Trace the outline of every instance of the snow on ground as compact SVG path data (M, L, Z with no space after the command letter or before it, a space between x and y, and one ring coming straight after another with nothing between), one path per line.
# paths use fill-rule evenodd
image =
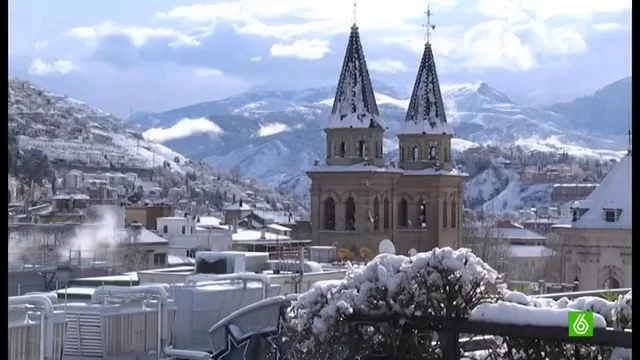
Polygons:
M145 161L147 167L151 167L162 166L164 161L168 161L172 169L183 174L191 169L190 167L180 164L185 164L188 160L188 159L174 151L160 144L144 140L139 140L131 138L118 134L114 134L113 141L116 144L128 150L130 154L138 154L140 158ZM174 161L177 157L181 163L179 164Z
M520 145L525 150L531 151L554 152L564 151L573 156L608 160L612 159L619 160L628 152L603 149L592 149L574 145L569 145L553 137L544 140L536 139L520 139L515 142L515 145Z

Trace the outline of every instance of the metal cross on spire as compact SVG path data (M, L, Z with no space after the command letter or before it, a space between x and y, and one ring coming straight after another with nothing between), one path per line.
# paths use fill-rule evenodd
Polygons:
M356 23L357 4L357 0L354 0L353 3L353 25L357 24Z
M428 4L427 10L425 13L427 20L426 24L422 24L424 25L422 26L426 28L426 35L425 35L427 44L428 43L430 43L431 31L435 29L435 25L431 23L431 17L433 14L430 10L430 5Z

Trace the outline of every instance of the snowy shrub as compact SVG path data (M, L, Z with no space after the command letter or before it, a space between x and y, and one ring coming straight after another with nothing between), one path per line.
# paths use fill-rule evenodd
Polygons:
M299 339L292 350L298 358L319 360L342 358L361 359L373 354L398 352L393 349L402 349L402 359L420 359L431 353L437 359L437 339L432 332L420 332L405 324L416 318L427 319L439 316L458 318L466 317L471 310L490 295L490 286L496 279L498 273L467 249L437 248L431 251L410 257L386 254L379 255L362 268L350 269L346 277L340 282L319 285L300 295L290 308L291 323L289 331ZM367 316L367 321L358 322L356 316Z
M436 249L410 257L386 254L380 254L362 268L350 268L343 281L320 283L299 296L288 309L289 320L282 330L282 341L287 342L288 357L294 359L322 360L327 359L441 359L449 338L443 329L449 329L462 339L473 339L469 341L460 340L458 351L467 358L490 360L574 359L625 360L630 358L630 352L623 349L535 339L523 339L515 337L476 337L484 334L457 334L448 324L458 321L485 321L501 324L566 327L569 310L588 310L594 312L594 327L631 328L631 292L612 301L596 297L583 297L571 300L564 298L557 300L538 298L507 290L495 285L498 273L468 249Z

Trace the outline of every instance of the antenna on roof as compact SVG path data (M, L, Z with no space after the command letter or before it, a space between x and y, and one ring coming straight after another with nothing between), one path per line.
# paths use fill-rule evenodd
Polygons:
M431 23L431 17L433 14L430 10L430 5L428 2L427 10L425 13L427 20L426 24L422 24L424 25L422 26L426 28L426 33L425 35L426 39L426 43L429 44L430 43L431 31L435 29L435 25Z

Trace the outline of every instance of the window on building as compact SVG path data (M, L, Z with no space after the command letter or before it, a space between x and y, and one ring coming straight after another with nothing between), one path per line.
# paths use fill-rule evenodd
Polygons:
M182 226L182 232L181 230L182 234L186 234L186 227L184 226Z
M400 202L398 212L399 210L398 218L399 226L402 227L408 227L408 203L406 199L402 199Z
M418 217L417 221L416 226L420 228L426 228L427 222L427 203L423 200L421 200L418 207Z
M405 156L404 155L404 147L400 147L399 150L399 161L404 161Z
M412 149L412 161L419 161L420 156L419 154L419 150L418 146L414 146Z
M346 209L345 210L345 230L350 231L355 231L356 209L355 202L353 198L349 197L346 202L345 205Z
M340 157L345 157L346 155L346 145L344 141L340 143L340 149L339 153Z
M168 227L169 226L165 225L163 227L163 233L166 234L168 233Z
M604 282L603 285L603 289L607 290L616 289L620 288L620 284L619 284L618 280L612 277L608 277Z
M335 230L335 202L332 197L328 197L324 203L324 213L323 211L324 221L323 226L324 230Z
M458 206L456 201L454 199L451 204L451 228L456 228L457 226L457 214Z
M190 249L186 250L186 256L190 258L195 258L195 255L197 251L197 249L193 248L195 249Z
M360 140L358 144L358 157L366 157L366 144L364 140Z
M376 142L376 158L382 158L382 147L380 143L381 142Z
M153 258L154 266L162 266L166 265L167 255L166 253L156 253Z
M446 200L443 200L442 209L442 214L443 218L442 219L442 224L443 228L447 228L448 224L448 218L449 214L448 209L448 204Z
M572 222L576 222L578 220L579 216L578 211L577 209L573 209L572 212Z
M374 201L373 210L373 230L379 230L379 226L380 222L379 219L380 215L379 208L379 202L378 197L375 197Z
M385 231L386 230L390 228L390 215L391 217L390 210L390 206L389 199L385 198L383 202L384 222L383 226L384 226Z
M621 209L604 209L605 211L605 221L608 222L614 222L618 220L621 212Z

